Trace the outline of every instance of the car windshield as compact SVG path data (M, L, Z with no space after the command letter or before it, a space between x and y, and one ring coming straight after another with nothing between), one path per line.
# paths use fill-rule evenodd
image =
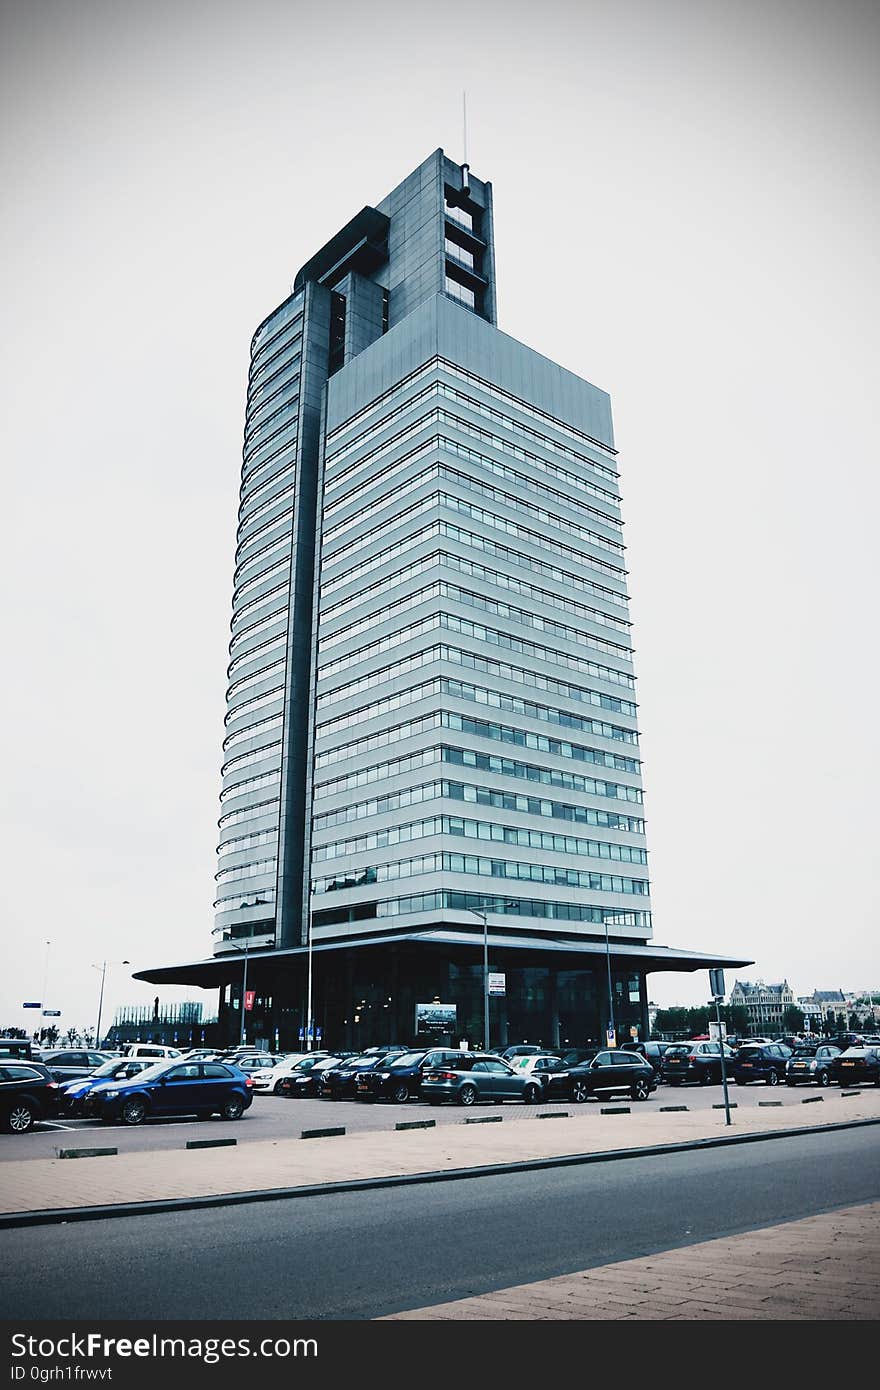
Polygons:
M114 1058L101 1064L91 1075L93 1079L105 1076L111 1076L120 1068L120 1064L127 1065L127 1059Z
M422 1052L414 1052L412 1053L406 1053L399 1056L395 1056L388 1064L389 1068L409 1067L416 1066L423 1058L425 1054Z
M161 1059L161 1061L154 1063L138 1073L136 1079L138 1083L143 1082L147 1082L157 1078L170 1069L171 1065L168 1059ZM124 1084L136 1078L118 1078ZM130 1059L133 1061L137 1059Z
M672 1057L686 1055L690 1052L690 1045L686 1044L676 1044L669 1047L664 1055L666 1057Z

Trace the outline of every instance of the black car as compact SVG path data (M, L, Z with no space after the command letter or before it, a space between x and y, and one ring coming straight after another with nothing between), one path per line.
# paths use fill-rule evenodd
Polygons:
M305 1058L301 1061L286 1074L281 1076L275 1086L275 1094L288 1098L305 1098L317 1096L323 1078L324 1072L344 1064L347 1059L337 1054L328 1055L321 1054Z
M419 1096L423 1072L429 1069L444 1066L452 1066L467 1054L460 1051L436 1049L407 1052L396 1055L386 1056L380 1066L359 1070L356 1075L354 1093L357 1100L372 1101L382 1099L397 1103L404 1103L411 1098Z
M852 1046L841 1052L830 1063L829 1071L830 1079L842 1087L855 1085L872 1083L876 1086L880 1086L880 1046Z
M581 1103L592 1097L622 1092L628 1093L634 1100L645 1101L656 1088L658 1083L652 1065L637 1053L623 1049L607 1049L597 1052L591 1061L579 1064L564 1071L550 1075L545 1085L546 1099L562 1098Z
M354 1096L358 1072L368 1072L377 1068L384 1059L383 1054L363 1054L358 1057L350 1058L333 1067L323 1071L317 1083L316 1094L321 1098L339 1101ZM393 1056L402 1055L394 1052Z
M824 1088L830 1084L829 1070L832 1061L842 1050L834 1043L824 1042L797 1049L786 1063L785 1081L788 1086L815 1083Z
M733 1064L734 1079L737 1084L744 1085L756 1081L762 1081L771 1086L777 1085L779 1081L785 1079L787 1062L792 1055L792 1051L787 1045L780 1043L770 1043L759 1045L745 1045L739 1049Z
M6 1130L15 1134L23 1134L31 1128L35 1121L49 1117L56 1113L58 1105L58 1084L51 1076L45 1067L34 1062L3 1059L0 1063L0 1122Z
M669 1044L662 1059L662 1077L672 1086L679 1086L687 1081L702 1085L722 1082L722 1067L721 1044L716 1041L693 1040L687 1043ZM731 1074L737 1056L730 1047L725 1045L724 1057L727 1074Z
M76 1080L89 1075L111 1058L107 1052L90 1049L51 1050L43 1054L42 1061L49 1069L54 1080L61 1082Z
M664 1054L672 1044L665 1041L658 1041L651 1040L644 1042L633 1042L628 1045L627 1050L635 1052L644 1057L651 1065L659 1080L663 1080L662 1066ZM593 1049L594 1056L598 1049Z

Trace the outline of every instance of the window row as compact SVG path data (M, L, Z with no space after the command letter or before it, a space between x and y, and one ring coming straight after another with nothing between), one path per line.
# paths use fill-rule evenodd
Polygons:
M230 654L238 648L242 642L251 640L256 636L270 628L284 621L286 631L288 608L286 599L281 606L275 607L271 613L257 620L235 632L230 643Z
M485 911L491 916L510 916L580 923L593 923L616 930L651 930L651 914L649 910L628 910L573 903L507 897L492 898L480 893L449 890L409 895L400 898L353 904L335 909L324 910L316 914L316 923L321 926L376 918L419 915L423 913L435 915L444 911Z
M424 820L384 828L359 836L314 848L312 858L315 864L433 836L452 836L492 841L523 848L531 848L557 853L647 865L647 851L643 848L520 827L441 814Z
M304 296L302 290L292 296L275 310L258 326L251 340L251 353L252 357L274 341L285 328L293 325L293 321L303 314Z
M223 842L217 848L217 857L223 857L231 853L237 853L247 849L257 848L267 844L277 842L278 830L276 826L274 829L256 832Z
M589 552L578 550L552 538L550 533L536 532L506 517L489 512L473 503L439 490L420 500L405 510L383 521L369 532L339 548L330 555L322 554L322 582L325 588L337 577L333 574L329 582L325 577L326 566L334 566L361 550L378 542L386 534L397 529L404 523L414 521L419 515L445 507L487 527L532 543L543 551L561 555L589 568L608 574L620 582L624 583L627 571Z
M235 589L233 597L234 617L241 611L238 606L242 597L262 585L272 580L283 578L284 582L284 587L289 589L289 579L290 565L289 556L275 561ZM266 590L249 602L261 602L272 590Z
M227 726L235 720L245 716L249 716L271 704L283 704L284 691L283 686L277 686L271 690L241 704L228 708L223 724Z
M283 656L280 660L272 661L271 663L230 686L227 690L226 696L230 714L232 713L233 702L239 698L246 690L268 679L276 679L283 676L287 660Z
M257 443L246 443L243 450L242 484L246 484L251 482L271 463L283 453L288 453L292 456L298 435L298 411L295 416L286 424L265 439Z
M589 449L599 449L605 458L614 456L617 451L610 445L566 423L441 356L435 356L384 392L355 414L334 427L327 435L327 445L361 423L394 397L420 380L440 369L454 378L485 392L494 401L503 401L527 417L543 423L565 438L579 441ZM606 462L574 452L571 457L617 481L618 471ZM556 437L537 436L556 451L566 453L565 448ZM360 442L369 436L369 432L359 431L357 438ZM341 455L338 450L328 456L336 459ZM381 428L393 416L389 415L377 428ZM507 424L510 417L500 416Z
M587 674L633 689L635 682L633 675L555 648L551 649L497 629L487 627L457 614L443 612L430 614L421 620L329 662L321 661L326 649L348 641L414 605L441 596L456 599L464 592L446 584L436 584L421 592L421 596L406 599L344 630L346 635L337 634L322 643L319 650L319 677L324 678L405 643L429 631L441 629L467 636L490 645L513 651ZM631 650L588 633L572 635L572 629L554 624L549 629L572 642L578 642L589 650L598 650L621 660L631 660ZM527 612L524 619L531 617Z
M227 675L231 676L232 672L257 657L267 656L277 649L279 653L285 649L286 643L286 633L269 639L256 647L235 657L230 663L227 669Z
M369 866L313 880L313 892L320 894L440 872L455 873L542 883L565 887L640 896L649 896L649 881L590 871L494 859L486 857L445 852L435 852L407 860Z
M402 658L397 662L319 695L317 703L320 708L374 688L407 672L437 661L446 661L535 688L563 695L571 699L633 714L636 708L629 702L571 685L537 671L512 666L467 650L441 645L436 645ZM445 629L476 638L483 637L478 625L459 620L453 615L439 614L431 617L354 654L330 664L319 671L319 677L323 678L351 664L352 660L363 661L370 652L377 654L433 629ZM629 687L633 682L620 672L609 674L610 668L568 657L565 653L551 653L550 649L513 639L505 640L507 634L499 633L496 645L523 653L540 661L574 670Z
M220 799L221 803L233 797L244 795L251 796L258 791L268 787L277 785L280 781L280 767L255 777L245 779L226 786L221 790Z
M275 889L264 888L248 892L244 890L215 899L212 905L216 912L226 912L260 906L273 907L275 902Z
M622 554L625 548L623 543L529 501L518 493L513 494L442 462L434 463L390 490L340 523L324 530L324 539L329 543L407 494L436 479L446 480L477 494L510 507L556 529L585 539L590 543ZM593 510L573 498L565 498L534 479L529 481L447 436L435 435L387 471L391 473L402 471L416 459L441 450L477 463L492 473L500 474L507 480L516 481L523 490L546 496L572 508L580 507L589 512ZM325 519L333 512L352 503L373 490L375 483L371 480L324 511Z
M238 530L238 537L242 538L244 530L284 501L293 500L294 488L291 482L287 484L254 509L240 512ZM253 499L248 497L249 504ZM280 479L284 482L285 478Z
M532 468L565 484L567 491L562 495L570 500L571 489L594 497L619 508L619 495L597 485L581 474L555 464L511 441L482 428L461 416L435 406L362 456L344 470L337 469L340 462L361 448L370 437L380 434L394 419L436 396L460 402L485 415L498 415L443 382L435 382L407 401L366 434L347 444L326 460L325 497L348 487L358 474L368 471L374 483L383 473L376 474L376 465L383 457L409 439L421 433L432 423L442 422L472 437L485 441L508 457L514 457L529 464ZM622 522L617 514L591 509L603 520L619 529ZM520 482L524 475L511 468L505 474ZM516 432L523 433L514 423L501 416ZM398 458L383 471L387 472L402 461ZM589 465L589 461L578 457L578 463ZM551 441L541 440L552 448Z
M247 753L240 755L225 762L221 769L221 776L225 777L234 770L240 770L257 762L277 758L280 764L282 744L279 740L265 746Z
M406 788L361 802L351 803L313 817L313 827L317 831L396 810L419 801L440 797L526 814L603 827L635 834L644 834L644 821L639 818L609 811L554 801L549 799L448 780L426 783L416 788ZM442 745L412 756L411 760L401 759L366 770L375 774L370 780L385 780L422 766L443 762L461 766L469 766L508 776L536 774L531 780L550 782L553 771L487 755L469 755L470 751ZM351 775L324 785L320 792L327 794L367 784L356 780L360 774ZM575 778L576 782L586 783L576 789L594 793L593 779ZM601 782L596 785L606 788L614 784Z
M463 529L448 521L436 521L387 548L346 572L321 583L322 598L341 586L349 584L418 545L439 536L459 543L557 581L566 586L594 594L607 603L627 607L627 595L514 549L488 538ZM465 573L479 573L483 568L476 562L441 551L445 564L453 561ZM504 576L518 592L525 592L525 587L520 581ZM625 619L615 619L616 625L630 625ZM358 600L356 595L348 601L349 605ZM496 571L485 571L492 576Z
M251 616L262 607L270 602L275 603L280 611L282 605L286 606L289 600L289 579L285 576L283 582L274 585L271 589L265 590L243 604L234 606L231 627L233 634L240 625L250 620Z
M249 389L263 380L277 367L280 358L298 353L301 349L302 330L303 326L301 319L290 324L262 343L252 352L249 370Z
M245 865L239 865L215 873L215 880L220 884L226 885L230 880L243 880L275 872L277 865L277 858L275 856L271 858Z
M279 803L277 796L270 799L227 814L221 817L218 823L220 828L228 827L239 824L243 824L263 816L276 813Z
M246 402L246 414L249 419L252 412L256 412L280 395L295 389L298 393L302 359L301 352L297 351L295 356L284 356L278 363L274 371L267 373L261 373L259 384L249 383Z
M283 536L288 539L291 532L293 513L293 503L285 507L281 513L272 517L238 543L235 554L235 565L239 566L248 552L255 546L264 549L268 537L277 533L279 527L284 527Z
M224 739L223 746L224 755L231 748L244 741L264 736L274 730L283 727L283 714L278 713L237 730Z

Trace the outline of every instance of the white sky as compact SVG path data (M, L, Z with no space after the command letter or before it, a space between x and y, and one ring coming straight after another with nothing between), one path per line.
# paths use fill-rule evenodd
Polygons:
M35 1021L19 1004L41 997L48 949L47 1006L63 1008L63 1026L94 1024L100 979L92 963L128 957L133 969L208 955L233 554L249 335L286 293L299 266L364 204L377 202L438 145L461 158L461 89L468 89L470 165L495 188L500 328L611 392L623 472L657 942L756 958L740 978L789 979L795 989L878 987L877 624L879 10L870 1L542 0L221 3L202 0L7 0L0 14L0 185L3 191L2 338L5 618L1 697L4 970L0 982L0 1025ZM704 974L652 976L649 995L658 1004L705 1002ZM104 1021L119 1003L149 1002L155 991L110 968ZM164 1000L214 995L160 989Z

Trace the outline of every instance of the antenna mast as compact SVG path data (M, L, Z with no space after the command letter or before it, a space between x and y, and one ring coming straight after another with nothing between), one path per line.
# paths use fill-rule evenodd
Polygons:
M462 191L467 195L469 192L469 169L467 147L467 97L466 90L463 90L463 152L464 158L461 166L462 176Z

